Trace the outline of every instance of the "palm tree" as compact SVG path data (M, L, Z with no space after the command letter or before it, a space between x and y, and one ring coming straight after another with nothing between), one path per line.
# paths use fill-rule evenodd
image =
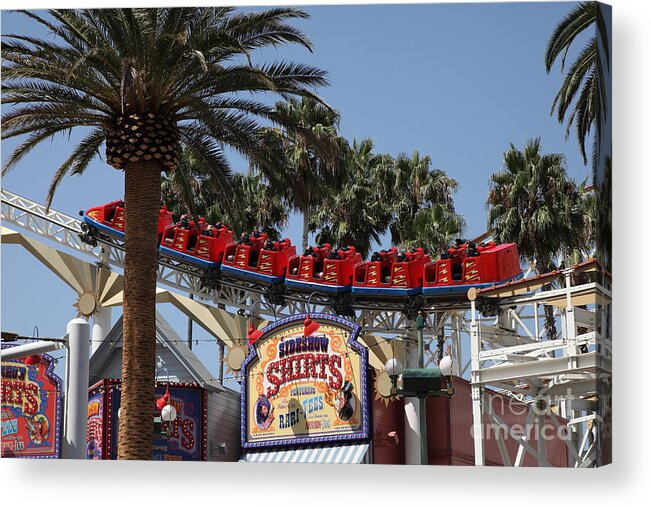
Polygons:
M303 250L307 249L310 226L310 215L328 193L331 184L337 179L339 165L340 139L337 134L337 129L339 118L338 114L330 108L309 97L305 97L299 100L291 98L286 102L277 102L276 111L279 116L287 119L291 126L272 129L268 129L267 133L269 141L285 154L285 165L280 172L276 166L260 163L256 164L256 168L268 179L272 188L281 189L285 201L289 207L303 214L303 225L302 244Z
M562 54L561 70L565 70L565 58L575 38L589 28L596 29L576 59L568 69L562 85L554 99L551 110L552 114L556 108L560 124L565 121L565 116L574 101L574 106L569 114L566 132L566 139L574 122L581 153L586 164L587 160L585 145L585 140L594 124L596 125L597 137L601 137L602 127L606 119L606 80L604 66L609 70L610 60L607 28L599 2L591 1L579 3L557 26L548 43L545 55L546 70L549 73L557 58Z
M600 181L596 182L595 200L597 204L595 223L596 232L597 258L601 260L608 271L612 271L612 160L610 155L605 155L604 166L604 174Z
M512 144L503 157L504 170L491 174L490 189L487 200L488 208L488 228L498 242L512 242L517 244L521 257L529 262L539 274L552 271L555 267L555 259L568 251L585 250L586 230L589 225L581 209L581 198L576 183L566 175L565 158L562 154L541 154L540 138L528 141L521 151ZM556 338L556 330L552 307L545 306L547 335L550 340Z
M392 168L379 167L375 175L375 181L379 189L381 198L392 205L393 217L390 225L391 239L393 243L404 248L418 244L422 246L425 239L423 234L431 234L425 231L429 219L436 219L438 211L431 211L439 205L449 211L447 219L454 215L454 221L460 228L464 221L454 213L452 194L458 187L457 181L447 176L444 171L431 168L431 159L428 155L423 157L415 150L410 158L402 154L396 159ZM438 247L437 240L432 246Z
M290 24L291 20L308 17L304 12L287 7L252 13L237 13L231 7L210 8L109 9L49 10L46 16L25 10L24 14L47 28L57 37L54 41L25 35L8 35L3 45L2 100L13 108L3 116L2 137L28 136L10 155L3 166L3 175L40 142L79 127L85 127L85 137L74 146L68 159L56 170L47 198L48 206L57 187L66 174L82 174L105 143L107 163L125 173L126 244L123 321L122 391L122 413L119 423L118 459L151 459L155 365L155 298L157 255L157 222L161 193L161 172L176 169L180 144L194 157L206 177L220 180L230 169L222 147L227 144L249 159L268 162L277 158L262 137L260 119L288 126L292 123L267 105L237 93L275 92L283 96L315 96L312 87L326 84L325 72L306 65L284 62L254 64L250 56L258 49L292 42L311 49L307 36Z
M436 252L446 252L449 246L455 239L463 236L466 228L466 223L464 218L456 213L450 206L434 203L430 207L421 209L414 215L414 219L408 223L412 227L405 235L408 239L403 243L406 248L424 247L429 252L433 254Z
M205 217L209 223L221 222L226 224L238 235L260 229L265 230L273 240L278 238L278 231L286 227L288 220L288 214L279 194L263 182L261 175L236 173L215 185L215 179L207 179L202 175L194 157L189 157L182 149L177 170L162 178L162 201L175 216L188 212L195 217Z
M373 241L378 242L387 230L391 216L391 210L386 201L380 198L377 187L373 181L373 175L381 167L391 167L393 161L391 156L373 153L374 146L372 139L366 139L358 143L354 140L352 146L342 142L342 179L327 194L311 216L310 230L320 230L316 238L319 243L330 243L339 247L353 245L365 258L370 251Z
M244 174L234 174L233 181L232 207L222 207L216 204L207 207L205 215L208 220L212 222L220 221L229 225L236 235L257 230L265 230L271 239L279 239L279 234L288 224L288 212L279 195L273 188L263 182L261 176L252 173Z

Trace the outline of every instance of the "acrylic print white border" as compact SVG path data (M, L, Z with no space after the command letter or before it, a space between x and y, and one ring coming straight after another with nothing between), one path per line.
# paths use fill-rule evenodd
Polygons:
M616 173L614 188L614 271L616 275L615 336L620 337L615 362L614 465L598 470L506 470L451 467L358 467L353 477L347 467L253 466L246 473L236 464L194 463L188 464L104 463L0 460L3 501L42 498L49 502L69 505L137 503L163 505L180 502L190 505L206 502L235 503L246 502L279 505L300 501L316 506L342 501L388 505L417 500L451 505L519 505L525 498L537 505L571 501L594 502L598 505L632 503L638 498L649 498L648 461L650 440L644 422L650 419L648 399L641 372L648 370L649 344L646 322L649 274L637 272L633 259L639 248L629 248L631 238L642 238L642 246L647 247L648 193L651 183L645 164L648 140L648 112L651 108L646 90L650 81L648 50L651 46L648 3L634 0L612 0L613 9L614 135ZM25 0L19 2L8 0L2 8L47 8L49 2ZM124 6L124 2L91 2L96 7ZM56 7L78 7L79 1L60 0ZM215 4L219 2L190 2L178 0L173 5ZM278 3L259 0L252 2L232 2L240 4L273 5ZM153 6L161 3L142 0L138 6ZM306 4L285 0L282 4ZM270 495L270 483L278 486Z

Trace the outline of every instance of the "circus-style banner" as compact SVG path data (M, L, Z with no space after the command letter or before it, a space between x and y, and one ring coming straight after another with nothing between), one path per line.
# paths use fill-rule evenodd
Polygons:
M305 337L305 315L298 315L281 320L266 327L262 335L249 349L249 355L242 365L244 377L241 406L242 412L242 446L248 448L282 446L367 439L369 431L367 374L368 350L357 341L360 328L357 324L335 316L323 314L311 314L310 319L320 327L314 332Z
M47 354L40 354L38 364L28 365L22 360L3 360L1 364L2 382L1 413L2 443L1 458L11 457L26 458L59 458L61 442L61 379L53 373L55 360ZM4 344L2 348L13 346Z
M171 395L171 403L177 411L177 418L172 423L162 422L163 434L155 437L153 441L152 459L164 461L206 461L206 409L207 395L206 390L195 384L156 382L155 398L162 397L168 387ZM117 379L104 379L89 388L87 451L87 459L117 459L119 412L121 400L121 381ZM160 416L160 412L155 408L155 399L152 402L152 417Z

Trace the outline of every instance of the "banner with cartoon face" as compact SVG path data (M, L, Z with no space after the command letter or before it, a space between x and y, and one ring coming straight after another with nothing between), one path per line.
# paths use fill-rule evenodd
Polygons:
M2 438L1 457L44 458L60 458L61 408L61 379L53 373L53 359L48 354L41 354L39 364L28 365L22 360L6 360L1 363L2 379L1 416Z
M241 367L244 375L242 402L242 443L244 448L368 439L368 414L367 379L368 350L357 342L359 325L338 317L322 314L313 314L309 318L320 327L313 333L305 337L305 315L290 317L266 327L260 339L250 346L250 354Z

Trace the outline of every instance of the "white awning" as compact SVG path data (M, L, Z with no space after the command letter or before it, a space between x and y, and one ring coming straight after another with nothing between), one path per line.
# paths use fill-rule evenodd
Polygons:
M362 463L367 453L369 444L357 444L331 447L309 448L296 449L280 451L256 452L245 453L239 461L265 463L308 463L331 464L358 464Z

